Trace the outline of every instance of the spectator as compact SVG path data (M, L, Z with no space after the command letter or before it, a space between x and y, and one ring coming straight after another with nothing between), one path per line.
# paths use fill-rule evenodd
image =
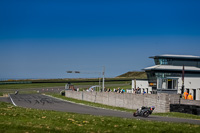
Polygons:
M193 96L190 94L192 93L190 93L187 98L189 100L193 100Z
M133 89L133 93L136 94L136 89Z
M118 89L117 89L114 91L118 93Z
M187 90L184 92L184 99L188 99L188 94L189 94Z
M143 88L143 96L146 92Z
M136 90L136 94L139 94L140 89L139 86Z
M121 89L119 87L118 89L118 93L121 93Z

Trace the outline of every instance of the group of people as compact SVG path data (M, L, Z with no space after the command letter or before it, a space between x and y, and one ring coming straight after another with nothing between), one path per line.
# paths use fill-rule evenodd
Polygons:
M122 88L121 90L120 86L118 89L113 88L113 92L120 93L125 93L125 89ZM108 88L104 88L104 92L112 92L112 89ZM102 93L102 88L101 91Z
M188 91L185 91L183 95L184 97L183 96L184 99L193 100L193 97L190 92L189 94Z
M145 89L141 90L141 88L137 87L139 88L134 89L134 93L137 94L144 94L142 95L146 94L146 93Z
M117 89L114 88L113 91L117 93L125 93L125 89L122 88L122 90L120 87Z
M104 92L111 92L113 91L109 88L107 89L108 88L104 88Z

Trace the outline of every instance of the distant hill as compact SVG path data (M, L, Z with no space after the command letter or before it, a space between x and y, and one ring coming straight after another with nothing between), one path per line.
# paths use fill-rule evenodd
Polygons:
M122 78L122 77L126 78L130 78L131 76L131 78L142 79L147 79L147 76L145 72L135 71L130 71L126 73L121 75L117 76L117 78Z

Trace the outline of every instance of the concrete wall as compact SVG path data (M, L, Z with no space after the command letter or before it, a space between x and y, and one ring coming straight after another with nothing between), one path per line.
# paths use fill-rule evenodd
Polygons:
M108 92L95 92L97 91L92 92L88 92L84 91L80 92L68 90L65 91L65 96L81 100L83 100L98 103L99 103L112 106L128 108L129 109L136 109L141 107L142 106L154 106L156 107L155 112L168 112L170 111L169 96L168 94L161 93L156 95L154 94L144 94L146 95L138 94L130 94L126 93L120 94L122 93Z

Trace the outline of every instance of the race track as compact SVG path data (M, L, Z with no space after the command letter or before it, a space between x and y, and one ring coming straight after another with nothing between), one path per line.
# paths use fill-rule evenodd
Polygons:
M10 97L11 100L14 105L22 107L39 109L46 110L52 110L59 111L76 113L85 114L95 115L102 116L111 116L116 117L129 118L147 120L161 121L170 122L188 123L193 124L199 124L200 126L200 120L196 120L177 118L166 117L154 116L152 115L147 118L139 117L133 117L131 113L124 112L111 110L99 108L92 107L79 104L77 104L70 102L54 98L49 96L38 94L16 94L18 95L11 94Z

